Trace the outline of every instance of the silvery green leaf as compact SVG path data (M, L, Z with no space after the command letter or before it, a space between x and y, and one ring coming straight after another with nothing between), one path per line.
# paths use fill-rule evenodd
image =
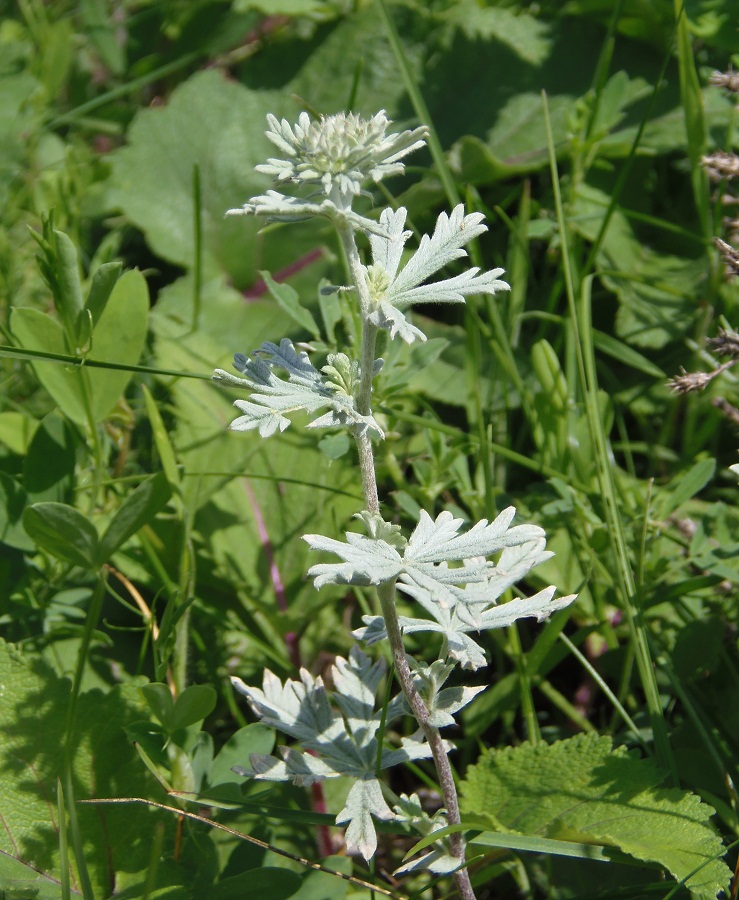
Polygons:
M544 530L534 525L509 526L515 515L515 507L508 507L499 514L493 522L483 519L478 522L468 531L457 535L464 520L454 518L450 512L444 510L434 521L423 509L420 514L419 523L409 540L405 556L419 562L459 561L488 556L506 547L536 540L544 537Z
M258 780L279 782L288 781L300 786L309 786L313 783L337 776L336 770L321 759L309 754L304 754L287 747L279 748L285 760L281 760L274 756L254 753L249 756L249 767L234 766L233 770L236 774Z
M268 190L265 194L254 197L241 207L227 210L226 216L247 215L256 215L265 216L268 222L275 221L285 222L300 221L317 216L326 218L335 223L345 222L358 231L383 237L388 235L386 229L375 221L354 212L351 208L338 205L330 198L317 202L288 196L273 190Z
M396 818L412 827L423 838L446 827L448 823L445 811L439 810L431 816L423 810L418 796L414 794L409 796L401 794L395 807ZM423 869L439 875L449 874L459 867L461 861L452 855L448 837L435 842L431 851L405 864L393 873L397 875Z
M348 794L345 806L336 817L337 824L348 824L346 835L347 845L358 850L366 860L371 859L377 848L377 837L372 817L373 815L382 820L393 819L393 814L383 797L380 784L375 777L369 775L354 784Z
M304 535L303 538L312 549L333 553L341 557L346 562L338 564L316 564L309 570L308 575L313 578L316 589L328 584L338 584L375 585L394 579L403 569L403 561L397 549L383 540L347 532L345 542L313 534Z
M214 376L217 382L251 389L250 400L238 400L233 403L243 414L232 422L230 428L237 431L247 431L257 429L262 437L268 437L278 431L284 431L290 424L289 414L298 411L314 414L328 406L330 411L312 420L308 427L346 426L356 433L370 433L383 438L383 432L372 416L361 415L355 408L354 398L342 390L342 385L336 382L334 372L322 373L313 366L304 351L297 352L289 340L283 339L279 346L267 341L250 358L243 354L235 354L234 367L245 377L236 378L216 369ZM275 375L274 369L283 369L288 375L287 381ZM337 354L333 361L338 362L342 354ZM348 358L343 358L351 370Z
M384 299L379 299L368 316L369 320L377 327L389 332L391 339L399 336L405 343L410 344L416 339L426 342L427 337L421 330L409 322L402 311L394 306L388 301Z
M476 266L456 276L429 283L424 283L440 269L451 262L467 255L464 245L487 230L480 213L464 214L464 207L460 203L448 217L444 212L438 217L433 235L422 238L418 249L404 267L398 272L404 247L411 233L404 229L407 212L402 207L395 211L386 208L380 216L380 226L386 230L386 235L376 234L369 236L373 262L366 270L367 285L372 302L369 318L376 326L389 331L391 337L399 336L409 344L416 338L425 339L423 333L407 321L402 311L416 303L462 303L467 296L484 293L492 294L511 288L498 277L504 273L500 268L482 274Z
M507 283L498 278L505 271L501 268L478 274L479 270L476 266L465 272L443 280L423 285L401 292L391 298L396 309L402 310L414 304L425 303L464 303L467 296L485 293L492 294L510 289Z
M537 526L527 525L509 527L516 511L511 507L503 512L491 523L483 519L467 532L457 534L464 520L455 518L448 512L443 512L434 520L424 511L401 556L396 548L381 539L346 533L346 543L316 535L305 535L304 539L312 548L333 553L342 558L345 562L314 565L308 572L317 588L330 583L363 585L380 584L404 575L433 591L434 584L438 589L440 602L453 602L455 593L450 594L448 586L486 581L492 565L477 560L510 546L539 540L545 532ZM446 561L466 563L462 567L448 568Z
M439 728L455 724L453 716L485 689L484 685L473 687L464 686L443 688L444 684L454 669L454 665L441 660L436 660L430 664L411 661L414 682L430 714L429 723Z
M383 768L390 768L408 761L413 761L428 758L431 754L421 731L417 731L413 736L401 738L401 746L397 749L383 750L382 763ZM442 745L447 753L453 748L453 744L443 740Z
M400 206L395 212L390 208L384 209L380 216L380 225L386 230L386 236L371 235L369 239L373 265L379 267L378 275L383 276L390 285L396 277L405 244L412 234L411 230L404 230L408 210ZM367 270L371 280L372 270Z
M406 762L431 757L431 751L421 732L401 739L399 748L378 747L377 734L383 719L382 710L377 708L376 696L385 673L384 661L373 662L355 645L348 660L337 658L331 676L334 689L330 697L321 679L302 669L300 681L288 679L283 683L270 671L264 673L262 690L250 687L238 678L232 679L235 687L246 696L253 710L262 722L298 740L299 746L281 747L282 761L275 756L252 754L248 766L234 768L238 774L262 780L287 780L303 785L341 776L353 777L361 787L353 789L337 821L348 823L347 842L365 852L376 842L371 816L387 817L391 813L375 790L377 757L380 748L380 769ZM388 703L384 722L390 723L408 711L403 696L397 696Z
M555 586L548 587L529 598L515 599L480 611L471 619L470 610L463 597L450 606L438 604L431 592L415 583L398 584L404 591L414 597L433 618L427 619L399 616L399 623L404 634L424 632L435 632L441 634L444 640L443 653L467 669L476 670L485 666L486 661L482 648L470 637L468 633L509 626L521 618L532 617L541 621L574 602L577 594L554 598ZM355 630L353 635L369 645L385 638L386 634L383 618L378 616L363 616L365 627ZM473 585L476 593L480 585Z
M301 670L301 681L287 680L284 685L268 668L263 674L263 690L246 685L239 677L232 677L232 685L247 698L252 709L265 725L275 728L301 741L309 741L317 734L327 734L336 723L322 679L314 679L305 669Z
M420 284L444 266L454 260L468 255L463 246L486 231L488 227L482 224L484 217L481 213L464 214L464 206L460 204L455 207L450 215L443 212L438 216L433 235L423 235L417 251L393 281L392 296L396 298L404 292Z

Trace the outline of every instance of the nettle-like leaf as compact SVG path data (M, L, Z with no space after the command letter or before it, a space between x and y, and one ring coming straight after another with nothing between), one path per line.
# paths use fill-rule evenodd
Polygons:
M466 532L458 534L463 521L444 511L434 521L425 511L405 547L399 548L381 539L348 532L346 543L316 535L304 536L312 548L335 553L345 562L314 565L309 571L317 588L330 583L370 585L396 580L398 588L417 600L431 618L399 617L404 633L431 631L443 635L445 655L466 668L477 669L487 664L482 649L468 633L506 626L523 617L536 617L539 621L574 602L575 594L553 599L555 588L551 586L530 597L496 605L500 596L534 567L552 556L545 548L544 531L536 525L510 526L516 511L510 506L491 523L483 519ZM371 644L386 637L383 617L364 616L365 627L353 632L357 638ZM496 564L483 559L502 550ZM448 562L462 563L451 568Z
M367 432L381 438L385 436L372 415L363 416L356 409L352 389L359 376L358 364L352 363L345 354L329 354L327 364L321 372L313 366L304 351L297 352L290 340L284 338L279 346L265 341L250 359L243 354L235 354L234 367L245 376L241 379L220 369L215 370L213 380L222 385L248 388L251 392L250 400L237 400L233 404L244 413L230 424L231 430L242 431L257 429L262 437L268 437L278 431L284 431L290 424L289 413L301 411L311 414L328 407L330 411L308 423L308 428L346 426L356 433ZM274 374L275 367L284 370L288 376L287 381ZM378 372L381 364L379 359L374 366Z
M486 823L491 830L612 846L637 859L659 863L689 890L692 897L713 900L728 887L732 872L721 859L726 849L709 820L715 811L694 794L679 789L660 786L667 776L649 759L640 759L622 747L613 750L610 737L583 734L548 745L541 743L486 751L475 766L468 768L460 799L463 812Z
M493 294L511 287L499 278L504 270L499 268L483 273L474 267L456 276L429 283L424 283L441 268L453 261L467 255L463 246L487 230L481 213L464 214L464 207L460 203L450 214L440 213L432 236L424 235L416 252L402 269L398 271L404 246L412 232L404 230L407 212L402 206L396 211L385 209L380 216L380 226L388 234L370 234L370 240L373 262L365 271L374 307L368 317L375 325L389 331L392 339L397 335L410 344L416 339L426 340L425 334L406 320L403 311L415 303L463 303L466 296L484 293Z
M382 711L376 708L376 694L386 670L383 659L374 663L355 646L347 659L337 658L332 673L334 707L321 677L314 678L305 670L301 670L301 681L287 680L284 684L270 671L265 671L262 690L248 686L239 678L232 679L235 688L247 698L252 709L265 725L275 728L300 742L301 749L281 747L282 759L269 755L251 754L249 767L236 767L237 774L263 780L281 781L288 780L300 785L342 776L352 777L355 782L336 821L347 826L346 839L349 846L357 849L369 860L376 850L377 840L372 818L391 819L393 814L383 797L381 785L376 776L378 748L377 736L382 720ZM409 737L402 738L400 747L393 749L382 747L379 768L384 769L406 762L431 757L431 751L420 731ZM403 695L398 695L387 705L386 724L391 722L408 711Z

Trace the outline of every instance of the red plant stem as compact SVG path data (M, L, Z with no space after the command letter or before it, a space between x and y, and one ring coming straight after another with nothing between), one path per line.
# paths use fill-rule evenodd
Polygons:
M281 283L296 274L323 256L324 252L322 248L316 248L282 269L277 271L273 276L274 282ZM267 285L263 279L259 279L253 286L243 292L244 299L251 300L257 299L267 293Z

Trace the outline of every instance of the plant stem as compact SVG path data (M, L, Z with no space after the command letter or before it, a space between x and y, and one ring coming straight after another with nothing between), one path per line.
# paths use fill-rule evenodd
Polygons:
M396 674L413 714L422 730L431 749L438 776L447 814L447 820L450 825L460 825L461 821L456 787L446 748L438 729L429 723L429 712L414 684L402 640L402 635L395 605L395 582L387 582L378 586L377 591L392 653ZM476 900L467 868L463 868L453 874L462 900ZM450 833L449 839L453 855L463 863L465 862L465 846L461 832Z
M377 589L397 677L411 709L431 749L450 826L461 824L456 786L444 742L438 729L429 722L429 712L414 683L402 640L402 635L395 605L395 583L380 584ZM375 349L378 329L368 318L372 302L352 228L348 223L342 223L338 229L359 301L362 321L361 376L357 399L358 410L363 415L370 415ZM369 435L359 433L354 435L357 445L364 497L367 511L371 513L380 513L373 448ZM465 867L453 873L461 900L476 900L468 871ZM458 831L449 836L452 854L465 864L465 848L463 835Z
M368 318L372 303L352 227L345 222L338 225L338 233L343 246L353 282L359 299L362 323L362 331L360 369L360 384L357 397L357 406L361 415L369 415L371 411L371 401L375 351L378 328ZM372 445L369 435L365 432L355 434L366 509L371 513L379 513L379 503Z

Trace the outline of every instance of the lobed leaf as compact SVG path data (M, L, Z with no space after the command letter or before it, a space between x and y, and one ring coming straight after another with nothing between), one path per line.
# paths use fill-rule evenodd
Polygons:
M245 376L240 379L219 369L214 371L213 380L224 385L244 387L252 391L250 401L238 400L233 403L243 414L231 423L230 430L245 431L257 429L262 437L269 437L278 431L284 431L290 424L289 414L300 410L310 414L329 406L329 412L311 421L308 428L345 426L358 433L368 432L381 438L385 436L373 417L360 414L355 407L354 397L340 390L329 374L322 373L311 364L306 353L296 351L291 341L283 339L279 346L265 341L250 359L245 354L235 354L234 367ZM283 369L289 377L286 381L273 373L274 368Z
M263 725L270 726L298 740L301 748L280 747L282 759L266 754L251 754L248 766L233 767L242 776L271 781L289 781L302 785L340 776L349 776L355 780L344 807L337 817L337 823L348 824L347 843L369 858L377 847L372 816L389 819L392 815L384 800L376 776L379 749L380 768L385 769L409 761L428 758L432 752L421 733L403 739L397 748L378 748L377 737L383 718L382 710L377 708L376 696L385 673L384 660L373 662L355 646L347 659L337 658L332 674L334 708L321 678L315 678L302 669L300 682L288 679L283 683L271 672L265 671L262 690L248 686L238 678L231 679L235 688L246 697ZM383 720L389 724L408 710L400 695L389 703ZM448 708L454 707L455 698L449 698Z

